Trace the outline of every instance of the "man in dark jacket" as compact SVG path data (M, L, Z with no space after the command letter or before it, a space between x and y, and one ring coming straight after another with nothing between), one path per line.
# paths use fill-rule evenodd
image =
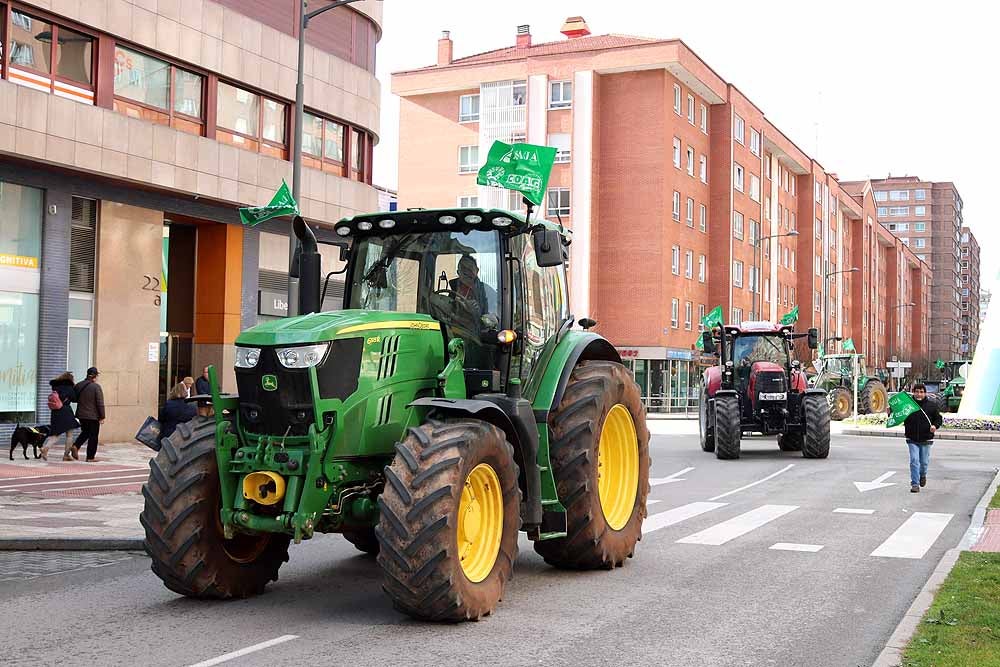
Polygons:
M195 405L186 401L186 388L183 382L177 384L171 391L165 404L160 408L158 418L161 425L160 435L161 439L170 436L175 431L178 424L192 420L197 414Z
M80 446L85 442L87 443L86 462L94 462L96 458L100 426L106 420L105 407L102 387L96 381L99 374L98 368L92 367L88 369L86 379L76 385L77 405L76 415L81 424L81 432L73 446L74 454L78 453Z
M936 430L944 423L936 402L927 396L925 384L918 383L913 386L913 398L921 409L908 416L904 423L905 436L909 451L911 480L911 493L918 493L921 487L925 486L931 447Z

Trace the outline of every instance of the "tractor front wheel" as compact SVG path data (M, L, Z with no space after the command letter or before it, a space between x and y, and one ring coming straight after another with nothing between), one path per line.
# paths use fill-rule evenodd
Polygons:
M267 533L254 535L238 533L231 539L224 539L220 516L221 503L220 482L215 449L216 424L213 418L197 417L189 423L180 423L174 433L163 440L159 453L150 462L150 477L141 490L146 502L139 519L145 530L144 548L152 560L151 569L171 591L190 597L216 599L243 598L261 593L267 583L278 578L278 569L288 558L289 535Z
M343 529L341 534L346 539L360 551L370 555L377 555L379 552L379 543L376 536L374 527L353 527Z
M633 555L636 543L641 539L641 526L646 514L646 500L649 489L649 435L638 387L625 368L617 363L602 361L584 361L574 368L560 404L551 417L552 434L550 456L559 497L567 512L567 537L534 541L534 549L549 564L560 568L582 570L619 567Z
M721 396L714 399L714 410L715 451L718 459L729 460L739 458L741 449L741 425L739 400L734 396Z
M797 452L802 451L803 445L803 437L801 432L786 432L778 436L778 446L781 451L790 452Z
M885 412L888 404L888 395L885 386L881 381L875 380L869 380L865 385L859 396L859 412L862 414L880 414Z
M841 421L850 415L852 411L852 395L850 391L843 387L837 387L829 391L827 395L830 419L837 421Z
M714 420L710 406L707 391L703 386L701 391L699 405L699 428L700 442L702 450L710 453L715 451L715 443Z
M807 394L803 399L802 405L804 420L805 431L802 437L802 451L804 458L824 459L828 457L830 449L830 408L822 395L816 394Z
M443 422L435 421L410 429L403 442L397 444L394 462L385 468L386 485L378 501L381 517L375 532L380 545L378 561L384 575L384 589L399 611L423 620L442 621L478 620L496 609L516 558L520 500L517 469L512 448L499 428L476 419L457 419Z

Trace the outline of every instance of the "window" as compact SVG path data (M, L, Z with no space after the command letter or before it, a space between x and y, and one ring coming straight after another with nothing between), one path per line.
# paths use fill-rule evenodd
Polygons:
M479 121L480 115L480 94L469 94L460 96L459 122L472 122Z
M694 125L696 121L695 118L695 100L693 96L689 94L687 97L687 117L690 124Z
M671 300L671 328L678 328L679 308L679 300L675 298Z
M924 238L918 238L914 239L914 246L917 248L925 248L926 246L926 239Z
M370 157L370 141L366 140L366 135L359 130L355 129L351 129L350 134L350 156L351 170L350 179L359 181L370 182L370 173L367 168Z
M55 24L51 24L16 10L11 10L10 37L10 71L5 73L5 77L20 85L92 105L94 101L93 71L94 67L94 37Z
M700 128L703 133L708 134L708 109L703 103L700 107Z
M764 168L764 174L766 178L770 179L772 178L771 171L772 167L771 164L772 156L770 153L766 153L763 160Z
M734 162L734 188L742 193L744 190L744 168L740 165Z
M692 316L693 304L689 301L685 301L685 330L692 330Z
M687 160L686 167L688 175L693 177L694 175L695 153L694 149L689 146L686 152L686 156Z
M706 282L706 257L704 254L700 254L698 260L698 281L702 283Z
M699 158L699 175L700 179L703 183L707 183L707 160L706 156L702 155Z
M685 217L687 226L693 228L693 223L694 201L692 198L687 198L686 203L686 217Z
M821 183L817 181L815 184L815 201L818 203L822 203L822 195L823 189Z
M734 137L736 141L742 145L745 143L745 126L744 119L739 116L734 114Z
M916 206L914 210L914 215L918 216L922 216L926 215L926 207L924 206Z
M733 236L738 239L742 240L744 237L744 215L738 211L733 211Z
M891 190L889 193L889 197L890 201L909 201L909 191L905 190Z
M692 279L693 275L693 253L690 249L685 252L685 278Z
M697 314L698 312L699 331L704 330L704 326L702 323L705 317L706 310L706 306L703 304L699 304Z
M750 147L751 153L755 155L760 156L761 145L761 136L759 132L751 128L750 133Z
M707 207L703 204L699 206L699 231L703 232L707 232Z
M681 167L681 141L678 137L674 137L673 142L673 161L674 167L680 169Z
M819 291L814 290L814 312L821 312L821 297Z
M793 249L790 254L790 264L785 264L794 272L796 269L796 254ZM787 254L787 248L786 251Z
M901 237L900 240L903 244L909 246L909 238L907 237Z
M512 95L511 102L514 107L524 106L526 103L526 96L527 92L526 81L520 80L522 81L513 81L511 89Z
M550 83L549 109L554 109L567 108L571 107L572 99L572 81L554 81Z
M813 258L815 259L814 265L814 269L815 275L819 276L822 275L822 261L821 256L817 255Z
M570 162L571 156L571 135L567 133L554 133L548 135L548 145L557 149L554 163L566 163Z
M132 117L172 127L194 134L202 134L204 79L201 75L179 68L167 62L121 46L115 47L114 92L114 110Z
M884 202L888 200L888 192L884 191L875 191L875 200L878 202Z
M736 287L743 287L743 262L737 260L733 262L733 285Z
M254 151L268 154L282 159L286 158L285 141L287 105L268 98L264 98L244 89L219 81L217 91L217 138L221 141Z
M908 207L889 207L889 216L894 217L905 217L909 216L910 208Z
M770 302L770 292L769 285L770 287L770 282L768 278L764 278L763 287L763 292L764 296L763 298L765 302Z
M548 190L547 197L547 216L569 216L571 212L570 197L570 188L553 188Z
M674 84L674 103L673 105L675 113L679 115L682 113L681 104L682 97L681 88L678 84Z
M674 275L680 275L680 249L678 246L674 245L671 250L671 270Z
M735 324L740 324L743 320L743 312L742 308L736 308L734 307L731 312L732 316L731 322Z
M915 199L918 200L925 200L926 198L926 191L923 189L917 189L913 192L915 192Z
M785 268L789 268L789 250L786 245L783 249L783 261L782 263Z
M304 112L302 134L303 164L310 167L344 175L344 134L346 129L343 125L308 112Z
M477 173L479 166L478 145L459 146L459 173Z
M881 217L889 216L888 215L888 207L878 207L877 211L877 215Z
M679 222L681 213L681 194L677 191L673 191L672 210L672 215L674 220Z
M758 176L751 174L750 179L750 196L753 201L760 202L760 180Z
M760 223L751 219L749 222L749 241L752 245L756 245L757 242L760 237Z

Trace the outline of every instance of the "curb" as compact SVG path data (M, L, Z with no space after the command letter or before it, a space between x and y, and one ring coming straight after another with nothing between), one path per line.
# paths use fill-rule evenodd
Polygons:
M143 540L139 538L79 538L47 537L45 538L22 538L0 539L0 551L39 551L43 550L54 551L143 551Z
M1000 442L1000 433L994 432L968 431L953 432L942 431L935 434L935 440L991 441L994 442ZM852 435L878 437L890 437L903 438L902 431L898 432L886 429L872 429L846 428L840 432L844 435Z
M988 486L972 514L969 527L956 547L945 552L935 569L888 640L885 647L871 667L899 667L902 659L902 652L916 631L924 615L932 603L937 591L955 565L961 552L967 550L977 542L982 532L987 507L1000 483L1000 470L997 470L995 477Z

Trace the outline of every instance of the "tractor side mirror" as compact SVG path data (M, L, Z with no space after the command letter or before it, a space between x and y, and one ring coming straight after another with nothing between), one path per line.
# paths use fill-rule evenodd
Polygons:
M341 262L345 262L349 261L350 257L350 246L345 244L339 246L339 259Z
M818 349L819 343L819 334L817 328L809 328L807 332L807 341L809 349Z
M716 351L716 347L714 339L711 331L704 331L702 334L703 351L707 354L714 354Z
M535 253L536 262L539 267L556 267L562 265L564 260L561 235L558 231L544 228L534 231L532 236Z

